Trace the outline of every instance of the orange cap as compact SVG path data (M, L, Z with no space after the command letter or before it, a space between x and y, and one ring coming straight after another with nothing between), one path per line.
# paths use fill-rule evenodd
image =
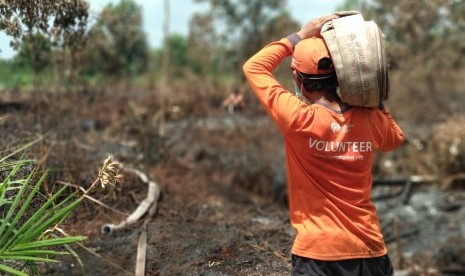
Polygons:
M296 44L293 55L292 60L291 67L296 70L302 73L309 74L326 74L331 73L335 71L332 65L330 70L318 70L318 63L321 59L326 58L331 58L330 54L324 41L322 38L313 37L311 38L305 39Z

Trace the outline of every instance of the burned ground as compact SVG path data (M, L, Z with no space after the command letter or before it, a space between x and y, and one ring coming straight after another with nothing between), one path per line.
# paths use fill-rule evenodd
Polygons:
M14 101L14 107L2 111L0 140L7 148L42 135L44 140L30 152L45 166L53 168L47 187L52 190L60 180L86 187L95 179L102 161L110 155L125 165L143 171L161 187L162 193L157 213L147 225L148 241L146 275L290 275L290 249L294 234L288 221L285 181L284 150L280 133L261 109L250 109L238 114L227 114L214 106L202 106L202 111L168 115L165 138L158 137L157 107L149 94L141 93L136 97L123 92L113 91L94 94L43 95L34 98L22 95L11 95L2 102ZM400 179L396 185L374 185L373 193L392 260L399 275L461 275L465 273L464 247L465 223L465 190L459 177L454 178L453 185L444 186L442 182L448 169L434 171L436 178L431 181L413 181L410 186L406 185L411 175L427 171L433 159L429 151L419 152L416 140L410 139L397 153L377 156L374 171L378 179ZM73 257L65 257L61 263L42 267L42 275L132 275L134 271L138 239L142 230L143 222L112 234L101 234L100 229L104 223L116 223L124 219L123 213L131 213L146 196L147 187L133 175L125 173L122 181L116 188L91 195L109 207L105 208L86 200L61 227L68 233L88 236L82 247L75 247L84 267ZM453 175L460 173L463 162L458 153L446 168L454 168ZM437 144L426 148L438 151L441 145ZM181 105L180 110L189 109ZM436 160L442 156L437 152ZM432 137L444 140L448 138Z

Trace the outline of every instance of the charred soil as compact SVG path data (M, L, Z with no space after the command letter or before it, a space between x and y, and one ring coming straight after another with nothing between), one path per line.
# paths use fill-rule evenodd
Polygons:
M44 165L56 168L49 181L51 188L55 181L66 181L85 187L94 179L103 160L110 155L128 167L134 167L144 172L161 187L162 193L155 217L147 218L126 229L109 234L100 233L104 223L119 223L146 197L147 185L127 172L120 184L113 189L90 195L108 207L85 201L62 226L67 233L88 236L87 240L75 249L82 263L70 256L62 259L60 263L41 267L41 275L134 275L138 241L146 220L147 239L146 275L290 275L290 250L294 235L288 219L285 182L285 171L283 142L279 132L261 109L249 109L237 114L227 114L212 106L209 112L192 116L174 113L167 114L166 137L158 136L157 106L148 95L129 96L123 92L102 93L96 94L44 95L39 98L14 96L14 108L3 110L1 140L7 147L38 134L44 135L43 143L32 152ZM397 271L406 275L445 275L465 272L464 248L465 224L465 190L458 188L451 190L440 189L435 182L414 184L408 194L404 193L405 185L394 186L376 185L373 191L389 250ZM408 177L404 172L394 171L396 175L384 175L381 177Z

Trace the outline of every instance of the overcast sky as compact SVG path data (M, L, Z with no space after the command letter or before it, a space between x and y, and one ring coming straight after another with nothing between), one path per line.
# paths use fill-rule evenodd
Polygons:
M341 4L344 0L288 0L288 10L291 12L292 16L303 24L309 20L335 11L337 6ZM160 47L162 39L163 17L163 4L164 0L135 0L142 7L144 15L144 28L148 36L150 47ZM201 5L194 2L194 0L170 0L170 6L171 14L170 33L178 33L183 35L187 35L189 21L193 13L205 10L208 6L204 4ZM0 32L0 58L8 58L12 56L14 52L9 45L10 39L2 32ZM95 18L103 7L110 2L116 3L120 0L89 0L91 17Z

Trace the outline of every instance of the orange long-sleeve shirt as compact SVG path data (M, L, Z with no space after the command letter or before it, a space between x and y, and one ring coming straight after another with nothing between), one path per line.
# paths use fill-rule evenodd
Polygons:
M293 47L286 38L268 45L247 61L243 68L246 77L256 95L283 134L286 148L287 176L291 223L297 232L292 251L295 255L322 260L339 260L357 258L379 257L387 253L375 207L371 197L372 178L371 166L375 150L390 151L401 145L403 138L403 133L388 111L371 108L353 107L344 112L336 112L322 105L316 104L309 105L281 86L271 73L285 58L292 55Z

